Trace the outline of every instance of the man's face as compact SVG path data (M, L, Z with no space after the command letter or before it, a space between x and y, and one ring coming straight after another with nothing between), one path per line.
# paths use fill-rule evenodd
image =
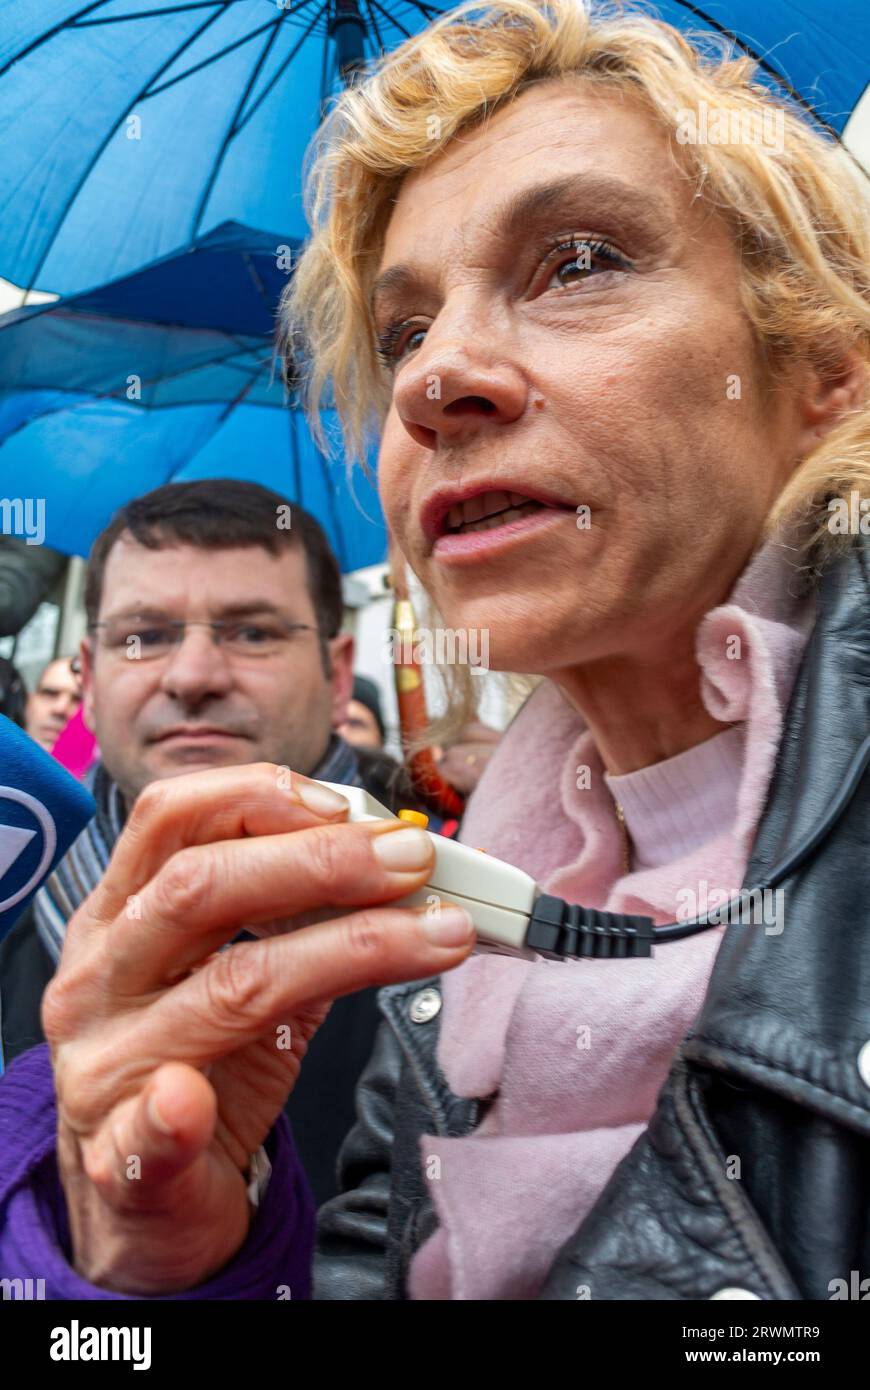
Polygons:
M325 753L331 728L342 719L352 680L352 640L341 636L329 642L333 675L324 674L317 631L296 631L267 656L257 651L261 635L297 623L317 628L302 550L283 550L276 556L256 546L214 551L182 544L151 551L125 535L113 546L105 567L99 621L125 631L126 619L139 616L147 640L106 647L110 629L102 627L82 645L86 718L96 734L105 766L130 803L153 780L197 769L267 760L309 774ZM165 619L191 622L232 621L237 631L236 652L216 643L208 626L187 627L182 642L165 655L148 659L149 639Z
M49 752L66 723L78 710L82 702L81 686L78 677L73 673L69 659L59 659L49 664L43 672L36 689L27 699L25 719L27 734Z
M583 86L548 83L532 90L404 180L391 216L379 270L393 270L392 284L374 296L378 334L393 330L393 397L382 438L378 477L389 525L450 627L488 630L492 667L547 674L628 653L659 653L727 594L758 541L766 515L798 457L803 422L795 392L769 387L739 296L737 254L728 225L692 194L663 133L639 105ZM478 530L481 514L502 511L508 522Z
M353 746L377 749L381 747L383 742L377 722L371 711L362 702L352 699L348 702L346 717L339 730L342 737Z

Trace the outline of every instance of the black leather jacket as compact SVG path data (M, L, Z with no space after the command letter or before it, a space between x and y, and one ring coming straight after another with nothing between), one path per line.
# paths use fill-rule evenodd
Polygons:
M819 847L784 879L784 930L778 935L735 922L725 930L701 1013L677 1053L651 1123L615 1171L588 1217L566 1239L539 1296L544 1299L827 1299L852 1272L870 1273L870 778L868 772ZM408 1261L436 1224L417 1144L421 1134L464 1135L478 1124L481 1109L451 1094L436 1064L438 981L385 988L378 997L384 1021L357 1093L358 1120L339 1156L341 1194L321 1208L314 1295L322 1299L393 1299L406 1297ZM861 538L824 576L819 591L818 617L796 681L771 791L746 874L745 886L754 886L822 821L870 729L870 545Z

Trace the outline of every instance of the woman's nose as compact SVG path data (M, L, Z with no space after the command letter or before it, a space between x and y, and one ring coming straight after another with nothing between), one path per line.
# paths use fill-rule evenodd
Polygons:
M524 372L497 346L484 343L442 344L427 350L428 335L422 345L397 374L393 394L395 408L406 430L417 443L434 450L439 442L455 444L473 436L483 427L511 423L522 416L527 406L529 387Z

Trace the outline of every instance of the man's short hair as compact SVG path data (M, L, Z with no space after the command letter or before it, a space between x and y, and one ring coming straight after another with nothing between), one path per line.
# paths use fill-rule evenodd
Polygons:
M191 482L166 484L125 504L95 540L89 557L84 596L89 626L97 620L101 601L105 566L111 549L122 534L129 534L140 545L157 550L180 543L213 550L258 545L275 556L283 550L304 550L307 582L322 641L335 636L340 628L343 611L341 576L338 562L318 521L301 507L273 491L253 482L227 479L208 479ZM289 513L290 526L278 525Z

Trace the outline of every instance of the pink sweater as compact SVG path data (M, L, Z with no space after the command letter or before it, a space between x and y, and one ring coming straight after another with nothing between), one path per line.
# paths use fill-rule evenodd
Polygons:
M657 949L651 959L535 963L481 954L446 976L438 1059L452 1090L461 1097L495 1098L475 1132L457 1139L424 1136L420 1155L441 1224L411 1263L410 1292L415 1299L522 1299L535 1297L560 1247L586 1216L618 1163L647 1125L674 1055L701 1005L724 926ZM508 730L468 806L461 838L525 869L547 892L591 906L673 920L681 907L719 892L723 900L740 888L782 734L784 711L813 619L813 603L790 596L791 571L783 548L771 543L758 552L725 604L705 615L696 637L702 699L715 719L738 727L679 757L609 782L584 721L549 681L539 687ZM630 873L625 874L613 792L623 794L637 853ZM715 777L717 796L704 783Z

